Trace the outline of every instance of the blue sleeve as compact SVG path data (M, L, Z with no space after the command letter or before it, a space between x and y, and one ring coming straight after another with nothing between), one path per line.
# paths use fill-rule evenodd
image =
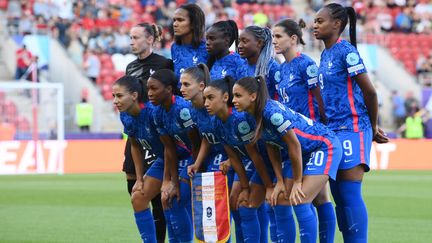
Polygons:
M135 133L136 133L134 129L133 128L133 123L130 116L123 112L121 112L120 115L120 119L124 127L123 133L131 137L135 137Z
M353 46L348 44L344 50L343 57L344 57L343 62L345 63L348 74L350 77L354 77L362 73L366 73L367 71L362 59L359 54L358 50Z
M312 60L307 60L309 61L305 62L305 66L301 68L303 69L301 70L307 70L304 72L302 72L303 78L307 83L309 89L312 89L318 86L318 67L314 61Z
M250 76L248 74L248 67L247 62L242 59L239 59L241 60L237 62L236 69L236 81L242 78Z
M287 132L293 128L294 113L290 110L285 108L281 103L274 101L277 105L269 107L269 109L266 109L263 113L263 118L265 126L265 129L268 129L279 135L279 137L283 137Z
M269 71L268 76L266 80L267 82L268 92L272 99L275 97L273 97L276 93L276 86L278 82L275 80L280 79L279 65L280 66L275 60L272 60L270 63Z

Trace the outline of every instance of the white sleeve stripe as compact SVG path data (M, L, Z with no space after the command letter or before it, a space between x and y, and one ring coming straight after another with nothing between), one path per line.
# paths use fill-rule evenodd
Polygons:
M282 125L277 128L277 131L280 133L284 131L285 129L291 125L291 123L288 119L287 121L285 121Z
M254 137L255 133L256 132L252 132L250 133L245 135L241 137L242 141L248 141L252 139Z
M364 65L361 63L359 64L348 68L348 72L351 73L364 69Z
M315 78L308 79L308 85L316 84L318 81L317 77L313 77Z
M184 127L188 127L194 124L193 122L194 121L190 119L190 120L187 121L183 123Z

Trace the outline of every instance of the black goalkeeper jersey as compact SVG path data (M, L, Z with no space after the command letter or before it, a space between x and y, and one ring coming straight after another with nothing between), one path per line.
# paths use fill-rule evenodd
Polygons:
M173 65L172 60L164 57L155 53L153 53L144 59L137 59L127 65L126 70L126 74L137 78L141 81L142 85L143 103L148 101L147 91L146 89L147 81L151 74L160 69L168 69L173 70Z

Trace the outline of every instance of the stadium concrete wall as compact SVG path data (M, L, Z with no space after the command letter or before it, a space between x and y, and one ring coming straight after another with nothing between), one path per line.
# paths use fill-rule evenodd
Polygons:
M124 146L125 140L70 140L61 145L56 141L45 140L38 142L37 157L37 164L34 159L35 149L34 143L30 141L0 141L0 174L24 174L47 173L58 173L62 171L65 173L95 173L120 172L122 168ZM376 170L432 170L432 160L428 152L432 150L432 140L416 140L396 139L386 144L374 144L371 153L370 168Z

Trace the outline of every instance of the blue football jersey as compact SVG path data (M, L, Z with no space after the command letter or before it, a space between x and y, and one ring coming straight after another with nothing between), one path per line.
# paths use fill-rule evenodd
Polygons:
M269 99L266 104L263 111L263 126L262 139L267 142L275 145L282 149L286 149L286 144L280 139L292 128L301 144L302 154L308 154L314 151L321 146L325 139L332 138L336 135L323 125L321 123L317 123L303 115L292 110L286 107L278 101L271 100Z
M269 71L267 75L265 77L268 91L271 98L274 99L277 97L276 84L277 84L276 79L277 78L279 79L280 74L279 71L279 63L277 62L273 59L271 59L268 65L269 65ZM256 70L256 65L253 65L247 64L247 68L248 74L247 76L251 76L253 77L258 76L255 74Z
M295 58L288 63L284 62L280 67L280 78L277 85L279 102L299 113L303 114L311 119L316 120L319 116L318 106L317 102L314 98L312 93L310 90L318 86L318 68L315 62L311 58L306 55L299 53Z
M212 117L214 116L209 115L206 109L206 108L197 109L192 107L191 112L192 119L196 125L202 137L204 137L211 145L210 155L218 154L222 153L225 154L225 151L222 144L221 143L220 139L216 136L214 126L213 128Z
M173 43L171 47L171 53L174 66L174 71L178 80L179 80L181 73L187 68L195 66L200 63L207 63L208 55L205 45L205 43L203 40L197 48L194 48L191 44L185 45L180 45Z
M220 59L215 61L210 71L210 74L211 80L214 80L223 78L228 75L235 79L236 81L240 79L241 78L248 76L247 69L247 62L243 59L241 58L239 54L235 53L231 53Z
M220 139L222 143L232 146L243 160L250 160L244 145L249 144L253 140L254 136L255 121L248 116L245 112L239 112L232 107L231 113L227 121L225 122L216 117L217 116L212 117L214 130L216 136Z
M191 114L192 104L188 101L179 96L172 96L172 104L169 111L166 111L164 107L160 105L155 108L154 121L157 127L157 130L160 135L168 135L172 137L176 140L176 145L187 149L190 153L191 149L191 143L187 135L188 130L189 131L196 126L195 125L192 119Z
M149 102L147 102L140 112L139 116L133 116L125 112L120 112L120 118L122 123L124 127L124 133L138 140L142 146L160 158L164 158L164 148L162 143L159 138L159 134L157 130L156 124L154 122L154 117L155 107ZM189 151L181 147L177 147L177 154L179 158L186 158L190 156Z
M323 100L325 105L326 113L328 120L328 127L333 130L347 130L357 132L360 130L365 130L371 127L367 109L364 102L363 93L353 77L366 72L366 68L356 48L345 40L341 40L328 49L324 50L321 55L321 60L318 72L319 74L319 82L321 86Z

